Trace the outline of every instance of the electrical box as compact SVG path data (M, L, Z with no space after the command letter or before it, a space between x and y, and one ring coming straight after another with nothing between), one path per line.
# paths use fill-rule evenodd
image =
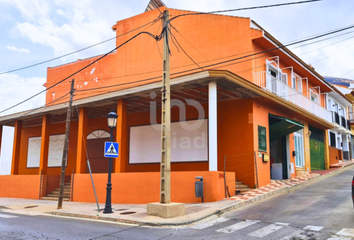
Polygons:
M263 162L269 162L270 159L269 154L263 154L262 157Z

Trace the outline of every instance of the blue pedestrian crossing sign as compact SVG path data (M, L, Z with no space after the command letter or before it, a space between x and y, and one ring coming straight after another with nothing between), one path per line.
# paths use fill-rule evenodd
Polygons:
M118 154L119 144L115 142L105 142L104 155L105 157L110 158L117 158L118 156Z

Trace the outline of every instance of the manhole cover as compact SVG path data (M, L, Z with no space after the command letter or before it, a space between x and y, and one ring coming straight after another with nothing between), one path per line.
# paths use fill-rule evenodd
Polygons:
M24 207L25 208L34 208L39 206L37 205L33 205Z
M125 211L129 209L127 209L116 209L116 211Z
M126 215L135 214L137 212L131 212L133 211L129 212L124 212L120 214L122 215Z

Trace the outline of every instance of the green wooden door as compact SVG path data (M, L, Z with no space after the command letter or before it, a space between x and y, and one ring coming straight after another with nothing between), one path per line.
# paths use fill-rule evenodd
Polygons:
M310 151L311 169L314 170L325 170L324 151L324 143L319 141L313 140L315 139L310 139Z

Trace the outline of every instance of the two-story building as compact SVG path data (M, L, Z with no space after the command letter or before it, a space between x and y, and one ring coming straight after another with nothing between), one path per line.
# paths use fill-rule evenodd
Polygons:
M340 123L336 125L333 110L327 107L330 102L337 99L332 86L325 81L323 77L255 22L248 18L211 14L194 15L189 11L169 9L170 16L182 16L172 21L170 48L172 54L170 63L171 75L172 118L171 151L171 184L172 202L199 202L194 193L195 176L204 176L205 201L217 201L225 198L225 187L232 196L239 190L236 181L253 189L267 184L273 179L287 179L309 173L313 169L329 168L329 130L338 127L337 136L347 136ZM70 130L69 149L66 171L67 183L71 182L70 196L73 201L95 201L86 162L90 162L99 201L104 203L108 166L108 161L103 156L103 144L109 135L106 116L113 108L119 115L114 139L120 144L119 157L114 159L112 203L145 203L158 201L160 186L160 150L161 86L162 61L160 53L162 42L144 33L102 59L98 56L47 69L47 107L36 110L0 117L0 125L15 126L11 176L0 176L0 197L44 198L58 186L62 147L64 139L66 111L71 79L61 82L65 78L86 66L91 65L74 76L76 90L73 105L73 117ZM118 22L112 27L117 35L116 46L119 46L140 32L141 26L146 26L145 30L153 34L160 32L160 12L168 8L161 6L158 10L150 4L146 12ZM338 107L338 116L345 116L346 112L340 112ZM338 100L343 107L348 106Z

